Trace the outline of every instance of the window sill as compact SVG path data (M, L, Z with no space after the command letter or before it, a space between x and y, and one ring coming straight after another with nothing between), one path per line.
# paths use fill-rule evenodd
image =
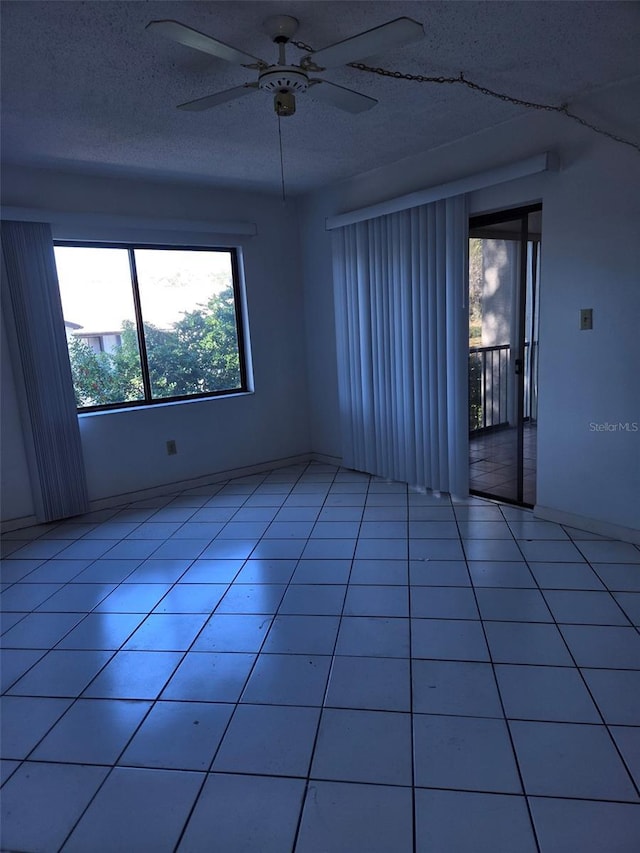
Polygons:
M118 407L87 412L78 411L78 417L82 419L100 416L130 413L143 411L150 411L177 406L199 404L232 399L250 396L254 394L255 390L246 390L209 397L201 397L193 399L167 401L150 404L144 403L139 405Z

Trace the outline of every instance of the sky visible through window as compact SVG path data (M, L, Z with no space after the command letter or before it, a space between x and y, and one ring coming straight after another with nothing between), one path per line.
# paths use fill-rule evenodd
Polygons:
M81 334L95 334L119 331L124 320L135 321L127 249L55 246L55 256L65 321L82 326ZM161 329L171 329L184 313L205 305L210 297L219 293L232 282L231 258L229 252L147 249L135 249L142 310L145 321Z

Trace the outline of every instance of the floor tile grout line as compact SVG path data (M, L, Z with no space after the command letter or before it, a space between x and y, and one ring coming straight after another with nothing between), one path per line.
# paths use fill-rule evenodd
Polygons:
M575 668L573 664L503 661L495 660L496 664L502 666L522 666L542 668L565 669L571 669ZM637 667L624 667L587 665L578 668L598 671L615 672L639 672ZM477 658L459 658L425 657L414 655L414 660L430 660L444 662L481 663ZM367 659L400 660L399 656L385 655L363 655L351 654L345 655L339 654L335 657L361 657ZM140 654L163 654L167 653L184 654L184 649L172 650L149 650L132 650ZM216 653L232 655L237 654L253 654L253 652L239 652L235 651L209 652L201 650L191 650L190 654L202 655ZM260 653L267 656L278 655L288 655L302 657L307 656L300 652L273 652L261 651ZM357 619L377 618L382 619L400 619L407 620L407 617L367 616L363 617L346 617ZM274 614L219 614L227 616L246 615L261 616L267 619ZM85 649L88 651L112 651L116 654L118 650L108 649ZM44 651L48 650L28 648L30 649L15 649L15 651ZM33 694L30 698L65 698L63 697L50 697ZM280 614L299 616L313 616L313 614ZM508 623L512 624L544 624L550 625L554 623ZM464 621L462 620L421 620L425 621ZM9 694L5 691L4 695L30 695L28 694ZM83 651L84 649L71 649L68 651ZM139 701L146 701L139 696ZM603 627L590 625L586 627ZM94 698L110 698L108 697L90 697ZM318 614L323 617L328 614ZM330 655L318 655L322 657Z
M174 559L170 557L155 557L156 551L166 543L190 542L199 540L192 537L176 538L171 535L162 539L136 539L104 540L114 544L99 556L79 557L64 557L59 554L44 558L37 558L38 560L42 559L42 564L32 569L20 578L12 581L7 581L7 589L17 584L30 583L45 583L49 581L34 581L25 580L32 574L44 567L46 563L62 560L69 562L89 560L89 564L81 568L78 574L89 568L96 562L105 560L110 561L129 559L138 559L142 562L153 559ZM522 537L504 537L462 536L459 532L457 536L409 536L410 541L423 542L442 540L451 542L460 541L470 543L514 543L520 548L520 543L527 542L534 544L546 543L556 545L564 545L571 544L579 550L577 542L587 542L591 540L569 540ZM561 560L551 558L534 560L526 557L527 562L540 563L561 563L567 565L574 565L587 566L596 571L592 564L622 566L633 568L640 567L640 561L608 560L601 559L595 560L583 557L583 559ZM111 552L119 544L134 544L138 542L149 542L158 543L155 550L144 556L136 555L129 557L110 556ZM321 505L304 505L298 508L313 509L317 506L328 509L350 508L357 509L363 507L365 511L372 508L383 509L385 505L375 505L375 507L367 507L362 504L347 504L342 507L336 506L325 507ZM182 559L202 559L201 554L215 541L236 541L231 538L219 537L224 530L220 530L215 536L211 537L198 556ZM396 541L405 540L405 536L386 536L360 536L363 541ZM440 524L444 523L451 524L461 520L450 518L444 521L417 520L409 518L410 524L418 524L429 523ZM485 562L489 559L499 562L514 562L514 557L486 558L467 558L471 562ZM338 539L342 537L320 537L304 536L300 537L282 537L284 538L313 539L317 541ZM375 524L385 523L383 519L363 519L365 522ZM24 558L11 556L13 562L29 561L33 559L29 557ZM460 560L460 557L441 557L443 561ZM403 520L395 519L390 522L400 524ZM72 583L77 575L62 584ZM222 523L224 528L233 521L231 519L227 522ZM391 509L399 508L397 504L387 506ZM244 506L233 507L238 510L245 508ZM288 509L283 504L279 509ZM478 521L473 523L495 523ZM265 522L269 526L274 522ZM343 537L346 540L354 537ZM332 524L337 522L321 522ZM240 522L249 524L255 522ZM277 537L267 537L268 540ZM609 540L614 543L619 540ZM522 562L516 557L515 561ZM242 540L246 537L238 537ZM279 522L285 524L289 522ZM354 521L350 523L358 523Z
M633 628L640 634L640 625L635 622L633 618L629 616L616 598L614 592L626 592L617 590L611 591L609 588L608 584L605 583L601 575L591 562L587 561L590 568L603 585L610 596ZM638 566L638 570L640 573L640 566ZM627 564L631 566L635 564ZM634 594L632 590L630 594Z
M428 790L494 795L516 799L524 798L568 801L583 803L606 803L628 805L638 807L638 803L633 800L608 797L584 797L564 795L539 794L533 793L524 795L516 792L508 792L497 789L456 788L433 785L416 785L417 790ZM188 768L152 768L141 765L125 765L122 769L133 770L145 770L153 772L157 770L164 773L211 775L232 776L247 776L265 779L288 779L302 782L307 777L288 774L272 774L253 771L249 773L237 770L213 771L209 773L203 770L195 770ZM412 786L389 782L364 781L352 782L340 778L322 777L311 777L310 782L327 782L333 784L355 785L373 788L392 788L401 790L412 791ZM55 765L61 762L37 759L28 761L29 765ZM103 764L82 764L78 762L69 762L69 766L83 766L103 768L110 766Z
M156 704L170 704L223 706L234 705L246 707L310 708L357 712L363 711L369 714L377 714L407 716L410 711L386 708L327 704L290 703L276 702L206 700L181 698L153 699L130 699L95 697L80 700L88 703L99 702L124 702ZM602 728L603 724L599 722L581 721L553 718L531 717L516 715L440 712L436 711L416 711L413 716L424 717L444 717L457 719L498 720L509 720L518 722L549 723L560 726L567 725L589 728ZM74 698L61 696L50 697L23 695L13 698L66 700ZM625 728L640 729L640 723L611 723L606 725L614 727L621 726ZM6 760L19 761L44 760L31 757L32 749L27 758L20 759L7 754ZM466 663L458 660L435 661L434 659L421 659L429 662ZM474 661L467 662L482 666L489 665L489 661ZM111 766L111 762L92 762L100 765ZM68 763L82 764L87 762L79 760ZM386 660L404 660L401 658L387 658ZM320 657L332 657L328 655Z
M481 590L502 590L520 592L532 591L582 593L609 593L609 595L624 594L640 598L640 590L612 590L605 588L596 588L548 586L509 586L505 584L486 584L475 582L468 584L456 584L412 582L411 587L426 589L467 589L471 587ZM135 585L146 586L165 583L161 581L131 581L126 579L120 582L86 581L73 581L69 582L75 587L82 586L114 585L114 589L108 593L98 602L97 607L118 587L123 584L129 586ZM21 618L34 614L65 613L93 613L95 609L89 610L71 610L67 608L56 610L41 610L41 605L47 602L42 602L33 610L0 610L0 614L5 615L20 614ZM210 581L200 580L189 581L183 579L184 573L176 582L170 582L171 586L179 583L183 587L224 585L228 582L214 580ZM350 558L311 558L307 557L297 558L252 558L245 559L242 569L246 567L246 562L258 561L262 559L287 560L298 562L302 559L306 562L323 561L330 559L346 560ZM350 587L367 588L372 586L391 587L405 586L403 584L391 583L382 580L371 583L360 581L350 583ZM622 607L621 609L629 624L590 622L565 622L561 624L580 624L605 625L623 627L634 627L633 623ZM301 585L322 586L345 585L332 582L324 583L320 581L309 582L305 581L299 581L291 584L295 586ZM233 580L237 586L251 586L256 585L257 581ZM368 558L355 558L355 561L377 562L381 563L388 562L384 558L380 560ZM180 613L184 614L207 611L178 610L166 612ZM276 581L264 583L263 585L283 585ZM195 558L185 571L185 573L199 560ZM390 559L389 562L405 562L405 560ZM101 611L106 612L139 612L137 611ZM445 562L463 562L460 560L450 560ZM292 542L307 541L303 540L291 539ZM28 586L37 586L37 583L29 583ZM521 621L508 619L496 621ZM133 569L132 574L143 565ZM14 626L5 629L5 634ZM418 561L409 559L409 563ZM210 562L218 562L215 558ZM618 608L622 606L616 601ZM220 558L221 563L226 558Z
M172 588L179 583L183 585L220 585L227 582L214 580L183 580L186 572L202 559L212 563L236 559L243 562L266 559L297 561L302 560L306 562L323 561L330 559L346 560L353 559L364 562L373 563L402 562L417 563L431 561L431 557L424 560L417 558L412 559L355 557L330 558L322 557L271 557L264 558L251 556L246 558L166 558L167 562L178 560L190 561L181 574L175 581L150 580L130 580L131 575L151 560L143 560L140 565L133 568L122 581L79 581L74 579L64 584L48 598L37 604L33 610L11 609L0 610L0 613L8 615L16 613L27 615L34 613L90 612L105 601L107 597L121 585L137 585L141 587L166 584ZM543 590L551 593L558 592L583 593L591 594L595 593L608 594L612 596L616 594L626 594L632 597L640 596L640 590L609 589L605 584L602 588L567 586L555 586L541 585L537 580L534 586L513 585L494 583L486 583L472 580L470 584L459 584L412 582L411 585L415 587L442 588L465 588L471 585L481 590L506 590L520 592ZM98 586L106 586L111 585L115 588L105 594L91 610L83 610L71 611L68 607L58 610L41 608L53 596L61 592L63 587L71 586L72 588ZM350 584L355 587L380 586L404 586L404 584L386 582L381 580L373 583L357 581ZM340 538L336 539L303 539L290 537L283 541L294 543L312 542L328 542L332 541L345 542L350 540ZM299 584L324 586L337 584L333 582L326 583L321 581L306 582L299 580L294 586ZM434 558L433 562L454 563L461 563L462 559L448 559ZM468 561L469 563L480 562L485 563L490 562L499 566L506 563L523 561ZM37 587L39 582L16 582L17 586ZM238 585L255 585L256 581L233 580ZM616 599L614 603L621 609L625 618L630 621L629 617ZM360 539L359 542L378 542L383 540ZM265 585L279 585L279 581L266 581ZM390 539L393 543L403 541L399 539ZM526 568L532 574L530 564ZM582 566L582 564L567 564L562 565L571 565ZM119 559L107 562L120 562ZM595 570L588 567L594 574ZM540 565L534 562L533 566ZM260 544L261 539L256 546Z
M409 708L411 764L411 775L412 789L411 796L412 818L412 837L413 853L418 853L418 837L416 791L415 723L414 710L413 679L413 633L412 590L410 564L411 523L408 511L407 516L407 585L408 607L408 631L409 653L408 657L409 671ZM452 505L449 496L449 504Z
M495 616L476 619L464 616L436 615L412 616L417 620L447 622L476 622L480 621L514 625L555 625L565 627L604 628L635 629L636 625L611 622L597 622L557 621L550 619L508 619ZM270 616L275 614L268 611L243 610L231 611L211 611L171 610L163 612L155 612L155 608L151 611L97 611L106 615L138 615L146 617L143 621L152 616L178 616L227 615L243 616L256 615ZM386 590L405 587L398 584L361 584L277 583L267 584L230 582L210 585L217 586L254 587L253 586L294 588L305 587L316 587L321 590L339 587L362 590L369 590L379 588ZM408 619L408 616L385 613L358 613L344 615L350 618L364 618L375 617L396 620ZM96 611L64 611L45 611L45 615L62 615L69 613L83 617L71 630L78 628L88 615L96 615ZM495 588L466 586L428 586L412 585L418 589L426 590L437 589L465 590L478 589L482 590ZM292 611L278 615L307 616L317 617L337 614ZM7 646L5 650L36 650L41 647L21 646ZM163 649L130 649L130 651L184 651L179 648L165 648ZM58 649L56 645L51 651L72 651L85 649ZM617 669L634 667L604 667ZM544 591L527 588L527 591ZM216 607L222 600L228 589L222 596ZM109 651L111 649L88 649ZM513 590L520 591L520 587ZM65 639L66 635L58 643Z
M533 839L538 853L542 851L540 840L536 828L532 811L527 796L527 789L525 785L524 777L520 762L507 716L503 698L497 676L493 655L487 634L478 599L467 560L465 558L465 563L472 588L475 602L479 613L481 626L493 677L493 681L500 704L505 727L509 740L511 751L518 776L520 786L526 807Z
M292 842L291 853L295 853L298 844L307 798L311 789L311 774L322 723L323 715L332 675L344 612L349 584L356 552L358 537L356 536L356 542L350 562L349 573L344 591L343 599L333 646L330 665L321 704L319 710L318 719L309 758L306 777L302 796L300 809ZM364 513L363 509L358 529L359 531L363 522ZM335 483L337 475L342 468L338 468L332 482ZM367 494L371 482L369 477L367 488ZM326 503L322 503L323 509Z

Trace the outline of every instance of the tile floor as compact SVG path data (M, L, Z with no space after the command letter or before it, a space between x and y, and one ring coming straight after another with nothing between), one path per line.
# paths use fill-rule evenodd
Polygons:
M489 495L493 498L505 500L517 501L517 436L515 428L505 428L486 432L472 433L469 438L470 488L474 491ZM523 499L525 504L535 506L536 499L537 424L527 421L524 425L523 446Z
M529 512L476 499L458 502L313 462L155 499L5 536L2 571L2 848L7 851L292 853L502 853L630 853L640 848L640 548L534 519Z

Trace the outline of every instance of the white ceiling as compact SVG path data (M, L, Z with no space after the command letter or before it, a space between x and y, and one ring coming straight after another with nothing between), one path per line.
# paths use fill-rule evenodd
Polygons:
M116 0L30 2L11 0L2 3L2 151L5 161L112 173L160 175L273 191L280 186L277 121L269 94L260 92L202 113L179 112L174 105L253 80L256 73L170 42L144 30L152 19L175 19L270 62L276 59L275 48L261 30L262 19L271 14L291 14L301 21L297 39L317 49L400 16L406 15L425 24L425 40L374 58L371 63L415 74L456 76L461 72L480 84L530 100L559 103L567 100L613 131L639 137L637 103L611 95L611 84L632 78L640 79L640 4L636 2L490 2L299 2L207 2L120 2ZM288 191L304 191L366 171L521 116L523 109L453 85L420 84L384 78L345 67L323 73L327 79L377 98L380 103L368 112L352 116L300 95L296 115L281 121ZM304 55L298 49L289 48L290 62Z

